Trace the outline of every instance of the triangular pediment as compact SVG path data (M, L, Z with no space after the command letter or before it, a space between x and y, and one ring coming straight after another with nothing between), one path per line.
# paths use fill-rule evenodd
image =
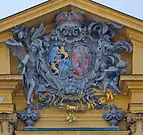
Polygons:
M113 21L128 27L139 31L142 32L143 32L143 23L139 20L129 16L122 13L106 7L96 3L89 0L55 0L47 2L44 3L29 9L14 15L3 20L1 20L0 25L0 32L1 32L8 29L13 27L14 26L24 23L31 20L31 21L39 18L39 19L43 16L49 15L47 17L48 20L51 19L54 14L55 13L59 10L65 10L67 6L71 5L76 7L82 10L93 14L98 16L102 18L109 19L107 20Z
M23 131L19 131L20 125L19 119L17 123L16 135L23 134L31 134L31 132L38 135L45 134L52 130L62 134L60 130L73 131L73 135L76 131L81 135L84 130L95 131L97 134L108 133L109 128L112 131L108 134L128 134L126 115L130 112L138 114L143 111L142 97L141 97L143 85L143 65L141 61L143 58L143 23L142 21L112 9L88 0L51 0L4 19L0 21L0 60L2 64L0 67L0 74L9 74L0 76L1 102L2 112L18 112L18 118L25 122L27 127ZM29 120L33 121L38 120L33 129L27 121ZM123 121L117 128L118 121ZM10 103L8 107L4 104ZM111 124L110 128L107 120ZM25 108L25 112L21 111ZM47 132L41 131L45 129ZM100 129L100 133L96 131ZM117 129L121 131L113 131ZM15 104L15 111L13 104ZM23 77L19 76L20 73Z
M24 24L28 26L34 26L38 25L42 23L46 26L48 34L54 26L54 21L55 15L59 12L63 12L68 11L70 6L71 6L83 12L87 18L88 19L97 20L107 22L114 22L122 25L125 26L124 32L122 33L123 37L125 37L130 40L132 39L141 42L143 42L143 23L142 21L122 13L112 9L99 4L91 1L89 0L51 0L53 1L48 1L26 10L9 17L6 18L0 21L0 32L1 36L0 39L0 43L4 41L6 39L10 37L11 37L11 33L8 30L17 25Z

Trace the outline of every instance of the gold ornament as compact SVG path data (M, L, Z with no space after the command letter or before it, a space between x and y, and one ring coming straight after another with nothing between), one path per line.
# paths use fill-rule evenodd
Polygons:
M70 123L76 120L76 116L74 112L75 111L73 111L69 112L69 113L66 119L67 119L69 123Z

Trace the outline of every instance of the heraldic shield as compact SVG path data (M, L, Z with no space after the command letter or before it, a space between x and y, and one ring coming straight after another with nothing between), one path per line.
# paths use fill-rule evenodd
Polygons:
M72 10L68 12L61 12L56 15L55 20L56 26L49 35L46 35L44 25L42 24L38 27L34 27L30 28L23 25L15 27L11 30L13 34L13 38L5 41L5 44L12 50L13 54L18 57L20 62L19 67L20 74L24 75L24 83L25 91L27 98L27 104L29 105L33 103L33 97L38 96L38 103L33 104L34 109L41 109L48 106L55 106L63 108L69 106L74 106L76 111L80 110L84 111L90 108L97 109L107 109L109 105L105 104L106 100L112 99L114 94L120 94L121 92L118 86L118 80L120 75L125 73L125 68L127 67L127 63L120 59L120 52L124 51L128 52L132 52L132 47L130 43L124 40L117 41L113 41L115 34L121 30L124 26L111 22L104 23L99 21L87 20L83 12L82 12ZM100 95L94 94L100 90ZM109 98L104 98L107 94Z

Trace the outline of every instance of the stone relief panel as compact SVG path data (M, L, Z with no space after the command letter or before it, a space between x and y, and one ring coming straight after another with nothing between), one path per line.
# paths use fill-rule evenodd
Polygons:
M115 34L121 30L124 26L117 24L108 22L107 23L96 21L89 22L91 21L86 20L84 14L77 12L70 11L68 12L62 12L57 14L55 18L56 26L51 32L50 35L46 35L44 25L42 24L38 27L28 27L23 25L14 27L11 31L12 31L13 37L12 39L5 40L5 44L12 50L13 54L19 58L19 68L20 74L24 75L24 86L25 92L27 99L27 105L33 107L33 109L41 109L48 106L55 106L69 110L84 111L91 108L94 109L108 109L111 107L105 103L107 102L105 101L113 99L113 94L120 94L121 92L118 86L118 82L120 74L125 74L125 68L127 67L128 63L122 60L121 59L120 53L124 51L130 53L132 52L132 47L130 43L125 40L113 41ZM33 102L36 95L38 98L38 103ZM101 95L96 95L96 91L100 91Z

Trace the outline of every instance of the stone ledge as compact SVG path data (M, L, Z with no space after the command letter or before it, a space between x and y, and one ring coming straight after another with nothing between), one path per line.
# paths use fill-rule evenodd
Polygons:
M129 112L136 113L143 113L143 103L129 103L129 104L128 108Z
M130 131L16 131L16 133L15 131L16 135L128 135Z
M8 113L13 113L14 109L14 104L10 103L0 103L0 112L3 113L3 112Z
M120 75L119 86L123 95L128 95L130 91L139 89L143 89L143 75L122 75L121 77Z
M128 95L130 100L130 102L128 106L128 111L134 113L139 113L143 112L143 97L142 99L143 91L143 75L123 75L125 76L120 76L120 80L119 85L123 95Z
M4 81L7 80L5 81L12 80L23 80L23 76L21 75L4 75L0 74L0 81Z
M28 128L24 128L24 131L117 131L121 129L117 127L110 127L96 128L87 128L89 127L81 128L77 128L79 127L73 128L30 128L26 127Z
M0 74L0 89L10 89L21 88L23 85L23 76L21 75L6 75Z

